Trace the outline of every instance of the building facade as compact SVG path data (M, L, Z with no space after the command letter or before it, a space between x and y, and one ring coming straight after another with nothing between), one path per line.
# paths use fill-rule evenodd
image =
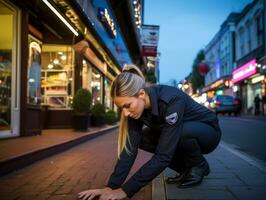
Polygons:
M205 58L210 67L210 71L205 78L205 86L201 92L206 93L208 97L221 94L226 94L236 96L242 100L242 113L253 113L254 109L254 97L258 94L260 97L265 95L265 85L266 81L265 76L266 62L265 57L266 53L265 44L266 33L265 28L266 20L265 16L266 0L255 0L249 4L239 13L231 13L222 25L220 30L206 47L205 52Z
M72 114L71 103L74 95L79 88L86 88L91 91L93 105L97 102L104 104L109 109L115 109L109 93L111 82L117 74L121 72L123 65L127 63L137 64L145 72L145 62L141 54L137 21L134 17L134 5L138 5L138 10L143 1L125 1L118 5L113 1L103 0L99 1L71 0L30 0L26 1L10 0L0 0L0 24L6 31L0 32L0 138L40 134L43 128L71 128ZM125 34L126 27L131 34ZM129 22L126 26L125 19Z
M236 48L236 57L235 61L236 65L236 69L232 73L232 80L234 83L234 93L242 98L242 102L243 112L248 113L253 113L254 109L254 97L258 94L260 97L265 94L265 78L261 71L264 61L266 53L265 48L265 35L266 37L265 28L265 0L256 0L251 3L244 8L240 15L238 22L236 26L236 38L235 42Z
M235 36L235 25L238 15L237 13L231 13L223 23L219 31L205 48L205 61L210 66L210 70L205 77L205 83L204 92L209 92L208 96L213 97L218 91L218 94L225 94L232 95L233 93L230 81L230 77L233 69L234 69L235 48L234 44Z

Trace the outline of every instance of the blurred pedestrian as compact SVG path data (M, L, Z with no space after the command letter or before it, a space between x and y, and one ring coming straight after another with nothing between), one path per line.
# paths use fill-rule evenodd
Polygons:
M259 96L259 94L257 94L254 99L255 113L255 115L259 115L260 113L260 106L261 100Z
M240 115L242 110L242 100L240 95L238 94L240 93L237 93L235 99L238 103L237 108L237 115Z
M189 96L181 90L174 87L159 85L154 85L146 86L142 73L135 65L126 65L123 69L122 73L117 76L113 82L111 88L111 95L116 105L122 109L122 113L120 121L120 127L118 139L118 160L105 189L96 189L83 191L78 194L79 198L84 199L92 199L97 196L101 200L130 198L143 187L159 175L166 167L170 167L180 174L175 177L171 177L166 180L170 183L176 183L181 188L185 188L200 184L204 177L208 175L210 171L208 163L203 154L211 153L217 146L221 137L221 133L216 115L211 111L197 103ZM132 177L125 181L138 153L139 148L154 154L152 158L137 171Z
M265 109L266 105L266 93L265 93L262 98L262 114L265 115L265 111L266 107Z

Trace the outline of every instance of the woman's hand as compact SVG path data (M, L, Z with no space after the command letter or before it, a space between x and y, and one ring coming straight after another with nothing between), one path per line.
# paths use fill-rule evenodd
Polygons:
M96 197L98 197L105 193L109 191L113 191L109 188L107 187L103 189L94 189L83 191L79 193L78 194L78 198L84 200L92 200Z
M100 196L99 200L121 200L127 197L126 193L120 188L119 189L111 190L107 190Z

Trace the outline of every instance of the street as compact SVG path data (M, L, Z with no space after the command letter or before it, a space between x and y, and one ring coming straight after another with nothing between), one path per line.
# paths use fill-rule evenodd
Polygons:
M38 162L23 169L0 178L0 200L7 200L17 199L22 200L29 200L33 199L38 200L46 199L51 200L61 200L59 199L70 200L77 199L77 193L90 188L102 188L106 183L115 163L117 146L116 144L117 130L111 132L82 144L75 147L69 150ZM151 199L151 185L148 185L135 195L134 200L146 200ZM141 151L130 174L137 170L145 161L149 159L150 155Z
M237 117L223 116L219 116L219 120L222 131L222 140L228 144L233 148L245 153L262 161L266 162L266 148L265 144L266 138L266 119L253 118Z

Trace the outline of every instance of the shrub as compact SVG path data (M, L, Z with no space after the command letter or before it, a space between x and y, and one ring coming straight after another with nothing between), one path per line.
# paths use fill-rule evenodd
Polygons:
M105 115L105 107L104 105L100 103L96 103L92 108L91 112L92 114L92 116L99 117L101 117Z
M89 90L82 88L80 88L76 93L74 96L72 106L73 110L78 113L86 113L90 112L91 104L91 94Z
M105 118L106 123L111 125L115 123L116 121L117 123L117 116L115 111L111 110L110 109L107 113L106 111Z

